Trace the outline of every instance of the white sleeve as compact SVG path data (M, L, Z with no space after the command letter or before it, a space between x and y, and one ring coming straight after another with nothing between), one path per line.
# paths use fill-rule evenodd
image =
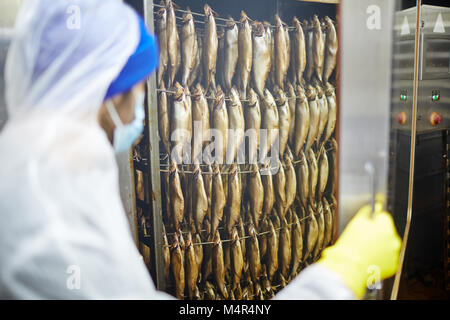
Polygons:
M0 299L168 299L172 297L156 289L132 238L129 224L120 199L117 170L112 150L102 132L91 134L91 145L82 148L95 147L90 153L76 153L76 157L62 155L71 154L67 150L55 147L54 158L50 154L41 161L32 157L33 147L22 140L31 140L31 136L39 136L38 132L29 130L29 134L19 134L25 126L19 126L9 132L5 142L5 130L0 137L0 154L14 154L19 157L0 157L0 243ZM56 132L67 132L76 137L77 132L83 132L83 127L75 126L72 131L70 121L64 121L59 125L66 127ZM65 142L69 147L73 144ZM74 163L69 162L75 158Z
M314 264L306 268L303 272L302 272L274 297L274 299L283 300L352 300L356 298L351 289L346 286L338 275L324 266L318 264Z

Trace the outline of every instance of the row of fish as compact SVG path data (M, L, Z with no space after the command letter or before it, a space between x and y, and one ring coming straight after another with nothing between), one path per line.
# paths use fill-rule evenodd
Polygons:
M177 232L171 236L172 240L169 246L168 236L164 232L164 258L166 283L170 292L180 299L242 299L246 300L257 299L270 299L301 271L305 267L319 258L322 250L333 242L335 226L333 219L336 202L333 196L323 197L317 204L316 210L310 205L306 211L299 207L298 213L291 209L281 221L276 214L262 221L259 233L252 222L244 224L242 219L234 226L230 235L224 229L222 233L218 229L212 239L203 233ZM222 240L221 233L227 240Z
M291 280L305 264L318 258L323 248L330 244L334 238L334 210L336 203L334 197L337 145L335 140L331 139L327 145L328 150L323 146L317 158L311 148L306 155L301 150L301 159L294 164L292 153L288 150L284 159L280 160L274 174L267 165L260 168L255 164L242 166L246 173L241 173L239 164L233 164L225 174L221 173L219 165L205 165L203 172L200 164L196 164L191 174L186 173L173 162L169 172L163 174L163 209L166 227L173 233L171 254L166 240L166 272L167 280L173 279L177 297L184 297L185 283L181 279L194 279L185 275L183 269L178 265L184 261L196 267L194 284L187 287L187 295L190 299L199 297L198 285L205 286L207 281L220 292L223 298L227 298L229 293L224 285L225 279L236 289L241 279L242 270L248 270L253 283L264 280L281 282ZM194 247L196 260L187 257L184 251L191 243ZM222 244L220 238L232 240L222 248L213 249ZM188 234L188 240L185 245L181 230ZM237 273L232 261L242 264ZM265 271L261 273L261 264L266 264ZM207 243L202 246L194 243ZM236 250L242 254L235 253L232 249Z
M285 91L276 85L272 94L267 87L261 100L251 87L247 101L241 102L237 89L233 86L228 100L219 86L214 99L208 102L201 84L197 83L193 92L177 82L173 97L163 90L158 93L159 134L165 150L178 163L191 163L212 161L212 155L208 158L207 148L211 147L212 129L219 133L221 143L217 143L217 134L214 144L214 158L216 162L230 164L235 161L239 150L248 150L247 155L250 163L256 162L258 154L265 156L269 154L274 143L278 140L279 156L283 158L288 146L297 159L302 151L306 152L314 146L317 154L320 149L332 136L336 127L337 107L335 88L328 82L324 87L319 83L306 85L306 91L300 83L295 86L288 82ZM268 134L264 139L259 136L262 128ZM246 134L249 138L247 148L243 148ZM250 136L249 131L255 133Z
M219 15L207 4L203 7L205 18L203 31L201 37L195 27L193 15L188 8L183 15L180 30L177 27L174 5L171 0L166 0L164 6L158 10L156 18L156 29L160 51L160 58L157 76L157 84L159 88L165 87L172 88L178 73L182 86L191 88L197 80L202 83L207 93L209 89L216 90L216 79L223 87L225 92L229 94L235 82L241 98L245 100L249 88L253 87L257 94L263 98L267 79L273 88L277 84L283 91L287 79L294 85L309 82L314 78L324 84L328 82L336 66L338 43L337 32L332 20L327 16L321 22L316 14L311 20L306 19L301 22L294 16L292 26L288 27L279 16L275 14L275 29L267 22L252 21L242 10L240 20L236 22L230 16L225 27L217 27L214 17ZM163 82L167 78L166 86Z
M232 227L239 221L242 206L249 214L258 229L260 221L266 217L274 210L282 219L297 199L303 209L310 205L315 206L325 192L335 194L336 172L336 153L338 148L336 140L332 138L328 143L328 153L324 144L317 155L310 148L306 153L300 150L300 157L295 161L289 146L283 159L279 159L275 168L268 162L260 168L258 164L240 165L234 163L230 166L204 164L186 165L179 168L176 162L172 162L169 170L162 172L163 202L166 213L164 222L170 225L171 229L178 231L182 223L188 224L193 232L202 230L203 222L206 216L211 224L210 234L214 235L223 219L224 215L228 216L226 229L231 236ZM141 189L138 184L138 191Z

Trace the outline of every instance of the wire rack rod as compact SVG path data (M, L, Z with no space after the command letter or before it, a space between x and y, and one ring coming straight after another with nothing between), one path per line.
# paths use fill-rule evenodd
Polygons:
M249 174L254 172L250 170L245 170L243 171L238 171L235 173L242 174ZM266 170L274 170L278 168L276 167L273 167L269 168L260 168L259 170L260 172ZM179 170L180 172L189 174L193 174L194 172L195 171L185 170ZM202 174L213 175L214 175L214 172L202 172ZM167 173L171 171L168 169L160 169L161 172L164 172ZM221 175L229 175L232 173L228 172L220 172ZM165 163L164 165L166 165Z
M192 19L194 20L194 23L205 24L207 23L204 21ZM222 24L220 24L216 23L216 26L227 27L226 25ZM176 16L176 20L177 19L182 21L183 19L182 17ZM182 26L178 24L177 24L177 26Z
M253 222L243 222L242 226L246 226L252 223ZM169 233L167 233L165 234L169 236L179 233L177 232L173 232ZM189 231L180 231L182 230L178 231L182 233L183 234L187 234L191 232ZM334 208L336 206L332 203L328 205L330 208ZM206 229L202 229L204 230L200 230L199 233L203 233L207 231ZM224 227L218 227L217 230L224 230ZM188 225L183 223L182 222L182 226L186 227ZM302 218L298 221L302 221L307 218L307 217L306 218ZM319 211L320 214L323 211ZM326 195L325 193L324 195Z
M298 160L292 161L293 165L300 165L305 163L305 160L299 159L301 160ZM251 170L240 170L242 171L237 171L238 174L249 174L254 172ZM259 171L270 170L274 170L278 168L279 167L272 167L270 168L260 168ZM195 171L187 170L181 170L183 169L179 170L184 173L191 174L195 173L193 172ZM167 168L169 168L171 164L161 163L160 166ZM170 169L160 169L160 173L161 172L167 173L170 172ZM202 174L214 174L214 172L204 171L202 171ZM325 150L327 152L332 151L335 149L332 147ZM225 172L219 172L223 175L226 175L231 173L223 171ZM206 167L207 165L202 164L201 166L202 166ZM166 156L165 159L167 158Z
M175 12L187 13L191 13L192 15L204 17L207 15L199 13L196 12L188 11L180 9L174 9ZM242 23L238 20L234 20L217 17L213 18L218 21L229 22L233 22L237 24L241 24ZM303 27L304 31L309 31L313 29L312 25L307 27ZM296 28L292 26L287 26L285 23L285 29L289 30L293 30ZM153 4L153 6L160 8L166 7L163 5ZM275 25L270 25L266 25L273 29L275 29L278 27ZM226 27L226 25L221 25L216 23L216 25ZM323 29L323 25L322 23L322 27ZM299 23L303 24L302 22Z
M210 245L216 243L212 241L206 241L204 242L193 242L194 247L195 246L202 245ZM287 227L289 227L296 224L297 223L291 223L284 226L276 228L275 227L275 231L281 230ZM257 237L265 235L271 233L271 231L264 231L260 233L256 233ZM238 240L242 240L247 239L253 237L250 235L245 235L247 236L239 237ZM307 216L302 218L297 221L299 222L303 221L309 218L314 215L309 215ZM220 241L223 243L230 242L234 240L232 239L225 239ZM164 247L171 247L171 245L161 245ZM334 208L334 204L330 204L330 208ZM322 210L317 213L319 214L323 213L323 208ZM170 233L171 236L175 233ZM181 232L184 233L190 233L188 232ZM201 231L205 231L207 230L203 230Z
M171 94L175 94L177 92L165 89L156 89L156 91L161 92L163 92ZM206 96L204 97L208 100L215 100L215 98L211 96ZM240 99L241 102L247 102L250 100L244 99ZM233 101L229 98L225 97L224 101ZM185 94L185 96L192 96L192 94Z

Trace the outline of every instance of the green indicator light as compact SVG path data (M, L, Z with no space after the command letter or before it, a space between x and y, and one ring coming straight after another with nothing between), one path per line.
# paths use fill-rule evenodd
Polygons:
M401 94L400 97L401 101L406 101L407 100L407 96L405 94Z
M441 100L440 99L440 95L439 94L435 94L432 96L432 100L435 101Z

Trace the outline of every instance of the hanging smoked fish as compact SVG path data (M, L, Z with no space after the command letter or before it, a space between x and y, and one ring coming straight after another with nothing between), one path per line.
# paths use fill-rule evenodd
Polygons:
M216 84L218 83L222 86L224 82L223 78L224 72L223 74L223 69L225 57L225 29L222 25L217 29L218 45L217 54L216 71L216 75L217 79Z
M249 140L248 153L249 163L256 163L257 157L257 149L259 148L260 142L261 115L260 105L258 97L252 88L250 88L248 98L248 102L244 110L245 120L245 129L249 136Z
M247 250L247 259L249 263L249 268L251 277L254 283L259 280L261 269L261 261L260 256L259 245L257 235L257 233L253 224L249 224L248 233L250 237L247 242L248 247Z
M170 270L171 258L170 249L166 232L164 225L163 226L163 251L164 269L164 273L166 281L167 283L169 280L170 274Z
M320 112L319 121L319 128L317 137L317 141L318 143L321 139L323 134L328 120L328 103L325 95L322 88L318 83L316 86L317 98Z
M239 240L239 236L236 228L234 226L231 233L232 235L231 249L232 255L232 281L233 285L232 286L233 290L238 288L242 273L244 265L244 258L241 247L241 244Z
M271 48L265 33L266 31L262 23L260 22L256 22L253 29L253 42L252 47L253 49L252 76L255 87L254 87L258 95L263 96L265 87L266 80L269 74L271 65Z
M310 127L310 110L308 100L305 94L303 87L297 84L296 92L297 98L296 102L295 129L295 135L293 151L295 156L298 158L307 140L308 135Z
M195 252L191 233L188 233L186 244L185 255L186 273L186 277L188 296L191 301L194 297L199 300L199 291L197 285L197 280L199 275L198 272L197 258Z
M212 200L212 222L211 233L213 236L216 232L220 222L222 222L223 212L226 202L221 175L219 168L219 165L215 164L212 185L212 193L213 197Z
M238 50L239 54L238 59L238 86L240 94L241 99L245 99L247 95L247 88L249 84L250 77L250 73L252 68L252 32L249 21L250 20L247 16L244 11L241 11L240 28L239 26Z
M286 213L287 208L286 191L286 177L285 172L280 160L278 160L277 168L277 172L273 176L274 191L275 197L275 202L274 206L276 210L280 217L284 217Z
M262 139L260 146L260 151L263 159L267 156L277 139L279 139L279 119L278 110L274 99L272 95L268 89L265 89L265 94L263 99L262 118L261 129L266 129L266 139ZM278 150L275 151L279 152Z
M166 0L167 22L167 43L168 61L168 65L169 79L168 88L172 88L174 83L175 77L178 71L181 61L179 37L177 28L176 23L176 18L174 10L173 3L171 0Z
M302 150L300 153L299 163L297 165L297 179L298 193L300 201L300 202L303 206L305 209L307 207L310 190L309 185L310 185L309 180L310 180L309 175L309 170L307 160L305 155Z
M327 15L325 18L325 23L327 28L325 40L325 57L324 66L323 83L327 83L336 66L336 62L338 46L338 39L336 30L332 21Z
M228 140L227 153L226 163L229 164L235 161L238 153L244 140L245 122L242 105L240 101L239 96L237 89L233 87L230 94L230 101L227 105L229 124L229 128L227 140Z
M247 189L250 206L250 213L252 217L256 227L258 227L260 219L262 214L263 208L263 203L266 196L258 166L257 164L251 164L251 171L248 175Z
M261 260L264 261L267 249L267 238L264 233L267 231L268 231L268 218L264 218L261 222L259 226L259 233L263 234L263 235L258 237L259 244L260 256Z
M173 161L170 171L169 184L170 206L171 216L173 220L173 224L176 230L179 230L180 224L183 220L185 207L184 202L184 198L183 193L181 187L181 183L177 166L178 165Z
M196 263L198 268L199 282L200 280L202 267L203 259L203 248L201 244L200 244L202 241L199 233L197 233L194 238L194 243L196 243L196 246L195 244L194 249L196 257Z
M318 165L319 163L319 176L318 191L317 189L318 195L318 200L322 199L322 196L325 191L326 186L327 184L329 173L329 167L328 158L324 147L322 147L319 154Z
M219 85L216 95L212 114L212 123L211 127L216 130L220 133L220 137L215 137L215 156L217 161L221 164L225 163L227 146L228 140L228 135L229 121L228 114L225 102L225 97Z
M239 56L239 33L238 28L233 18L229 17L229 20L226 25L225 38L225 45L224 49L225 53L223 68L223 84L227 93L231 91L232 85L232 80L234 76Z
M309 174L309 200L312 205L315 206L316 200L316 193L318 178L319 170L318 166L317 159L312 149L309 149L306 154L308 164Z
M175 291L177 299L184 299L185 281L184 258L178 238L176 234L174 236L174 241L171 248L171 263L172 271L175 282Z
M240 214L242 198L242 194L241 185L239 177L238 166L234 162L229 172L228 187L228 194L229 194L227 206L227 226L228 234L232 236L232 231L234 227L238 222L240 218Z
M202 59L202 50L203 44L201 40L199 39L199 35L197 34L195 39L194 42L194 67L192 71L189 76L188 82L188 86L191 87L194 83L197 78L201 78L202 70L201 57Z
M325 234L323 246L324 248L330 245L331 245L333 233L333 214L332 214L330 206L326 198L324 197L322 201L323 201L324 218L325 224Z
M290 119L291 123L289 127L289 134L288 143L291 148L293 148L295 139L295 129L296 99L296 95L294 87L289 81L287 84L287 88L286 97L288 101L289 110L290 114Z
M324 134L324 142L328 141L332 135L335 129L337 114L337 103L336 99L335 90L333 86L329 83L326 83L325 95L327 100L328 106L328 118L327 123Z
M192 208L195 224L197 231L201 230L203 221L207 213L208 207L208 201L204 185L202 173L199 164L196 164L193 174L192 195Z
M293 20L294 28L293 36L294 40L294 55L291 59L295 59L295 68L297 83L301 84L303 80L303 74L305 70L306 66L306 48L305 35L302 28L300 21L294 16Z
M320 254L323 248L324 239L325 233L325 226L324 213L322 203L321 201L318 201L317 206L316 218L318 226L318 237L317 241L316 246L313 253L313 259L316 260L320 257Z
M159 134L164 147L166 151L169 155L171 151L170 148L170 136L169 107L167 95L165 89L164 82L161 82L160 89L162 90L158 92L158 124Z
M245 232L244 223L241 215L238 227L238 231L240 239L242 253L245 258L246 255L246 251L245 238ZM245 266L245 260L244 262L244 268ZM245 271L245 268L244 269Z
M276 94L276 99L278 111L279 121L279 152L281 158L285 151L287 145L291 123L291 119L289 105L287 98L284 92L279 88L275 86L274 90Z
M306 245L304 257L305 260L309 258L313 252L315 246L318 239L319 229L318 230L318 225L315 214L311 206L309 204L308 206L308 211L307 228Z
M182 27L180 32L181 36L181 48L182 70L182 86L187 87L189 83L188 81L194 69L195 65L196 56L195 54L197 37L194 24L194 19L191 13L189 7L186 12L183 16L182 23Z
M212 245L207 244L203 246L203 258L202 273L202 277L203 281L205 281L211 276L213 271L212 266ZM213 237L211 233L211 225L208 219L205 219L204 225L205 225L204 239L202 239L206 242L211 242L213 241Z
M167 12L165 7L161 7L157 12L156 23L156 32L158 41L159 53L159 63L157 71L157 87L162 88L164 76L167 70L169 57L168 56L167 25Z
M306 96L309 102L308 105L309 105L310 117L308 136L306 142L305 151L307 151L311 148L313 144L317 139L318 134L319 130L320 114L320 109L318 103L316 91L313 86L309 85L306 92Z
M187 100L191 98L186 96L185 89L177 82L175 85L175 91L173 104L170 121L171 131L172 151L171 155L173 161L175 161L179 164L181 164L186 152L188 149L187 147L190 142L191 136L192 120L191 103Z
M270 86L274 87L275 83L275 77L274 79L275 73L275 50L274 37L272 29L272 27L269 22L265 21L263 23L265 29L266 39L268 45L270 49L270 57L271 64L269 76L268 78Z
M284 81L286 76L288 65L289 54L288 49L288 43L287 34L285 28L285 23L281 21L281 20L277 13L275 16L276 25L275 38L275 80L277 85L282 89L284 89Z
M268 217L271 212L275 202L275 194L274 190L273 179L271 171L270 162L266 162L263 169L261 171L261 178L262 184L264 191L258 195L259 194L253 194L260 198L262 194L264 195L263 199L262 216L260 219L262 220L266 217ZM255 224L258 229L258 224L255 219Z
M314 41L313 50L313 54L314 72L318 79L322 82L322 78L324 62L324 53L325 55L324 47L325 41L320 22L317 15L314 15L313 20L313 37Z
M279 246L278 241L278 237L273 224L269 219L269 229L270 233L267 236L267 244L266 263L266 267L268 279L271 281L273 280L273 277L278 269L278 250Z
M198 82L192 94L192 119L193 123L192 125L193 129L192 146L192 158L194 163L201 162L202 160L202 150L205 145L209 142L210 138L209 134L210 124L210 117L209 108L201 85Z
M336 189L336 185L338 181L337 161L338 161L337 157L338 153L338 145L335 139L333 138L329 140L329 148L328 154L329 166L329 170L331 173L329 176L326 189L329 193L334 194Z
M205 4L204 8L205 16L205 31L203 43L203 59L205 86L207 92L210 86L210 84L214 90L216 88L215 81L216 65L218 44L218 40L216 24L214 16L218 16L216 12L212 10L208 4Z
M314 33L312 29L312 23L307 20L303 20L303 24L306 31L305 35L306 53L306 82L310 82L315 69L314 68L314 48L313 50L314 44Z
M292 254L290 279L292 280L298 273L298 270L303 257L303 237L301 225L297 215L292 213L293 220L292 233Z
M279 248L279 264L280 272L284 278L287 278L290 267L291 257L291 232L290 227L287 222L283 217L281 225L280 235Z
M215 234L214 241L212 256L212 261L214 278L219 292L220 292L225 299L228 299L228 292L225 286L225 270L223 252L222 243L218 230Z
M293 204L294 203L297 192L297 180L294 166L292 162L292 160L289 156L285 156L283 164L284 168L285 178L285 190L286 206L286 210L288 210Z

